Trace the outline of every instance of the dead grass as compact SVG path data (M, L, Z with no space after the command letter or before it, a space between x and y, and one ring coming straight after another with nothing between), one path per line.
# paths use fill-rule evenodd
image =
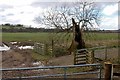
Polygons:
M89 47L93 47L106 46L118 46L118 44L119 40L101 40L99 41L86 41L86 46Z
M38 53L32 52L31 55L34 60L41 61L49 60L50 58L50 56L44 55L42 55Z

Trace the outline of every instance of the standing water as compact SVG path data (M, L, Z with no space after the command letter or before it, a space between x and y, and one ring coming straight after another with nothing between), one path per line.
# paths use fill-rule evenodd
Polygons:
M3 44L1 45L0 46L0 51L6 51L10 50L10 47L6 46L8 45Z

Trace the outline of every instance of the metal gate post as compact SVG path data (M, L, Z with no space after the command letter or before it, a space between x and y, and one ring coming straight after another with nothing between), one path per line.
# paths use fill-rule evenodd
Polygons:
M100 70L99 76L99 80L103 79L102 78L102 65L98 66L100 67L99 71Z
M67 77L66 72L67 68L65 66L64 71L64 80L66 80Z
M20 80L22 80L22 77L21 79L22 75L22 74L20 70L17 70L20 72L19 79Z

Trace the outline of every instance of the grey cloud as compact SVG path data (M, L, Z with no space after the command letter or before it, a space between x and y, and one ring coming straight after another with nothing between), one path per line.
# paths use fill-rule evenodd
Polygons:
M6 16L4 15L0 15L0 21L5 21L6 20Z
M36 7L42 7L43 8L52 7L64 5L71 5L71 2L35 2L31 4L31 6Z
M9 13L9 14L6 15L8 16L13 16L14 14L13 13Z
M0 15L0 17L5 18L7 16L3 15Z
M74 6L75 6L74 2L35 2L30 5L33 7L40 7L44 8L51 7L61 6L65 5L73 7ZM112 5L116 3L114 2L105 2L107 3L101 2L95 2L98 7L109 5L111 4Z
M36 7L40 7L45 8L50 6L54 4L51 2L35 2L31 4L31 6Z
M23 10L21 13L20 11L20 14L24 14Z
M13 24L14 23L19 23L21 21L17 19L18 20L9 20L8 21L7 16L13 15L15 14L10 14L12 13L5 15L0 15L0 24L7 23L8 22Z
M0 8L0 12L6 11L5 10Z
M12 21L12 20L3 19L2 23L3 22L8 23L6 22L13 24L19 23L20 21L21 20L16 20Z
M4 10L5 9L13 8L13 6L4 4L2 4L1 3L0 8Z
M11 23L15 24L20 22L20 20L16 20L12 21L8 21Z

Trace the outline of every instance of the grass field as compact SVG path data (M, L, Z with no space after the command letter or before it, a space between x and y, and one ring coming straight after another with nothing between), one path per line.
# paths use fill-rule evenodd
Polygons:
M30 41L28 40L35 41L41 41L39 42L44 41L47 39L48 35L48 33L2 33L2 40L5 41Z
M50 33L2 33L2 41L28 41L29 40L34 41L43 42L49 39L50 37L51 39L52 34ZM85 33L84 36L85 40L90 41L88 40L92 41L107 40L118 40L118 33L88 33L90 34ZM58 36L63 34L65 33L61 33L56 36Z

